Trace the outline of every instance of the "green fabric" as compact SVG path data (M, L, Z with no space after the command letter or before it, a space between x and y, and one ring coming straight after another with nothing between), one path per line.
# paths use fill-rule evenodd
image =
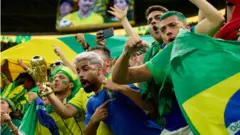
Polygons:
M149 69L153 76L154 80L157 84L164 83L163 88L167 82L173 83L174 87L174 91L183 114L187 122L194 134L200 134L200 129L194 127L194 126L189 117L190 112L187 113L185 109L183 108L183 104L192 99L197 95L230 77L240 72L240 42L230 41L226 41L218 39L215 39L205 35L199 35L189 32L182 28L174 42L170 44L158 54L150 61L146 63L147 68ZM201 117L207 117L204 114L207 108L204 110L200 110L209 104L209 102L204 102L204 95L201 100L197 99L196 103L200 102L206 105L197 106L192 103L190 104L195 105L190 108L196 108L198 113L194 113L190 118L196 117L197 120ZM220 123L214 122L213 118L208 118L212 120L204 119L204 122L212 123L212 127L205 127L204 131L205 130L215 131L211 130L219 126L225 122ZM211 116L225 115L223 114L215 114L220 112L218 110L213 110ZM165 93L169 92L169 90L161 88L160 93ZM217 109L222 106L220 105L216 107L215 106L209 107L209 109ZM215 97L215 95L211 95L214 99L222 100L222 97ZM232 84L228 84L224 90L230 89ZM218 103L218 101L212 100L210 102L214 102ZM205 96L209 97L211 93L209 93ZM221 92L219 88L216 89ZM236 109L231 112L237 111Z
M150 100L152 98L151 93L151 88L148 87L153 86L154 88L154 83L152 79L151 80L144 82L141 83L141 90L142 98L145 100ZM144 57L144 63L148 62L150 60L160 51L160 47L161 45L156 42L153 42L151 46L147 51ZM157 89L159 89L158 87Z
M161 93L161 89L163 89L162 83L158 83L158 84L152 79L149 80L141 83L141 91L142 99L145 100L152 102L154 106L154 108L156 108L155 112L151 112L154 113L151 115L155 115L154 118L156 122L160 127L164 128L164 121L162 115L163 115L170 112L171 106L171 93L172 85L168 83L165 85L164 89L170 89L170 92L168 93ZM153 42L151 47L149 48L144 57L144 63L148 62L150 60L162 50L161 48L161 44L157 43L158 42Z
M28 109L22 120L22 121L21 125L19 129L22 134L25 135L34 135L36 131L36 127L37 125L36 121L38 120L37 118L36 109L36 105L34 101L28 108Z
M1 125L1 135L13 135L10 128L7 123L5 123ZM13 119L12 122L16 127L19 127L21 123L21 121L17 119Z
M173 93L172 86L173 88L171 81L169 77L169 74L171 70L169 66L170 56L165 55L169 53L170 53L172 48L172 44L170 44L166 47L152 59L148 62L146 64L147 68L149 69L153 76L153 80L149 80L152 81L147 84L149 84L154 82L155 86L158 86L152 89L157 89L157 95L158 99L157 103L159 116L156 121L158 125L162 127L164 122L163 118L162 116L170 112L171 110L171 102ZM148 86L146 92L148 92L152 99L151 90L151 88L153 85ZM157 69L156 67L157 65Z
M127 36L113 36L113 37L106 39L107 46L106 47L111 50L111 54L112 58L117 57L119 57L122 52L124 48L124 45L128 38ZM84 52L83 48L81 46L77 41L74 36L69 36L65 37L57 38L60 40L70 47L70 48L78 54L79 53ZM84 34L86 41L90 46L91 47L93 47L97 45L96 40L96 36L94 35L88 34ZM149 35L141 35L141 38L149 43L149 44L153 42L155 40Z

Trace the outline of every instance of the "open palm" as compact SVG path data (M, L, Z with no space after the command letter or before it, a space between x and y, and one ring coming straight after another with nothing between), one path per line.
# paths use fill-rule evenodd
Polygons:
M112 7L109 8L112 10L108 10L108 12L116 17L120 20L123 20L127 15L128 8L127 8L123 11L116 6Z

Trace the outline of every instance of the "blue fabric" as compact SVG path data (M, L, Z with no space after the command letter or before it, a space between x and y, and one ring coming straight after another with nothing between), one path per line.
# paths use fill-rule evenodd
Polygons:
M163 119L164 118L166 123L165 124L165 129L166 129L170 131L174 131L186 126L187 126L187 123L181 111L176 98L175 93L172 97L172 103L171 112L165 115L163 115Z
M47 114L49 113L47 113L43 102L41 98L38 97L36 100L37 110L37 114L40 124L48 128L52 135L60 135L59 130L58 132L58 128L55 122L52 117Z
M144 111L137 106L134 102L120 92L113 92L114 99L109 102L108 107L108 116L104 121L113 132L116 135L159 135L162 131L159 126L146 115ZM95 110L107 100L110 99L107 93L107 89L105 88L98 93L92 96L89 100L87 104L87 112L85 122L85 126L87 125L92 115L94 114ZM138 91L140 90L133 85L128 86L135 90Z

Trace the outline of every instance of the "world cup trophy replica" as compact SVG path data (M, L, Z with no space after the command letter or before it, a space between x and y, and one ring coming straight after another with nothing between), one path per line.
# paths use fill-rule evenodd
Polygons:
M48 94L52 92L52 89L46 86L47 78L48 78L47 75L47 64L43 57L41 56L33 56L32 60L31 58L31 63L32 71L31 75L35 81L37 84L37 82L41 84L44 88L44 89L41 93L40 92L41 96L45 96L43 95Z

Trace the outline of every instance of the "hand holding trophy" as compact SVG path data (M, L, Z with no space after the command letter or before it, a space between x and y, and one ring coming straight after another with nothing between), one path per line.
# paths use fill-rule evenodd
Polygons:
M53 91L51 88L47 86L47 64L43 57L41 56L35 56L31 59L32 75L33 79L34 79L38 86L39 89L41 86L40 93L41 98L42 96L46 96L54 92Z

